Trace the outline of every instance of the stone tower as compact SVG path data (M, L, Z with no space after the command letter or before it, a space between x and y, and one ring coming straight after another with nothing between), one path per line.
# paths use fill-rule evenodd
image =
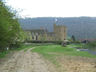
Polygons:
M62 41L66 39L66 34L67 28L66 27L62 25L58 25L54 24L54 32L56 35L56 40L61 40Z

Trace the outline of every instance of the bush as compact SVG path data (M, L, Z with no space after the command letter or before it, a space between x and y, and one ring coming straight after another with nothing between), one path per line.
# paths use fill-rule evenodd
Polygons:
M91 42L84 45L84 48L90 48L88 49L96 48L96 41L92 42Z
M19 48L24 44L21 42L17 42L14 44L10 44L9 48L12 49Z

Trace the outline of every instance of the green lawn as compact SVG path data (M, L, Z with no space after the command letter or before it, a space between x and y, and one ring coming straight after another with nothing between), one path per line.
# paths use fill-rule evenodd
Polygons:
M74 48L71 47L76 47L77 46L78 47L80 45L69 45L65 47L64 47L60 45L46 45L44 46L38 46L34 49L31 51L36 52L42 54L48 54L49 55L53 53L54 54L58 53L56 54L60 55L61 54L66 55L77 56L88 57L92 58L96 58L96 55L93 55L87 52L82 51L78 51Z

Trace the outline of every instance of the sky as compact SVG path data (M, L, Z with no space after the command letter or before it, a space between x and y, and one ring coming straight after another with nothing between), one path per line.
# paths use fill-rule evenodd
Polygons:
M18 13L20 17L32 17L30 18L39 17L76 17L85 16L96 17L96 0L6 0L7 3L6 4L17 10Z

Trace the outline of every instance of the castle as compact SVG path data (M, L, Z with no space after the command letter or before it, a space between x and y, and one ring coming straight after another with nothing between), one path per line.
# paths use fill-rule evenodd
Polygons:
M67 28L66 27L62 25L58 25L54 24L53 32L48 32L48 30L43 28L39 29L25 30L25 31L27 35L27 40L36 41L62 41L66 40L67 32Z

